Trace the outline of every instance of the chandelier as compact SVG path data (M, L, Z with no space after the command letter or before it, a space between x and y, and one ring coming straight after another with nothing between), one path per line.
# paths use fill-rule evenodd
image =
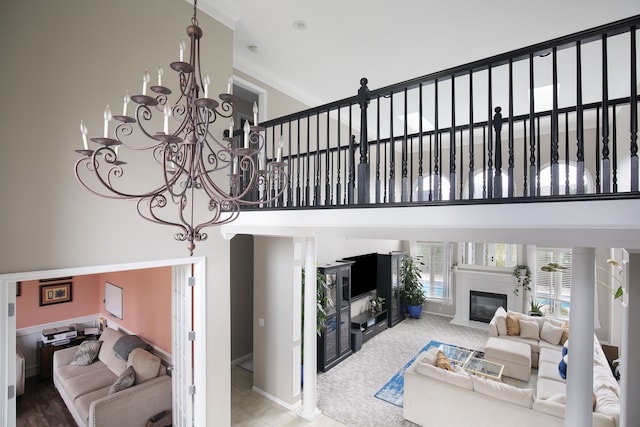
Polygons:
M245 120L243 137L233 135L233 104L236 98L232 93L232 77L228 82L227 93L220 94L217 101L209 97L210 76L201 72L200 51L201 30L196 19L197 0L193 8L193 17L186 31L190 39L189 57L185 58L186 43L181 40L179 61L170 63L171 69L178 73L179 90L175 102L170 102L171 89L162 85L163 69L159 67L157 84L149 87L150 77L148 71L144 71L142 93L137 95L125 94L122 115L112 115L109 106L104 110L104 136L89 138L97 146L92 150L87 139L87 128L82 120L80 127L84 148L75 151L83 156L75 164L75 177L89 191L101 197L136 201L138 214L151 222L177 227L175 240L188 242L188 250L192 256L196 242L208 239L203 228L229 223L237 218L242 206L259 206L280 198L286 187L287 178L281 158L281 144L275 160L267 162L264 129L257 122L257 105L253 105L253 127ZM213 133L213 123L222 118L230 119L228 136L218 139ZM136 104L133 116L128 115L128 104L132 101ZM132 175L137 181L126 181ZM157 171L150 176L150 169ZM161 127L163 131L152 131Z

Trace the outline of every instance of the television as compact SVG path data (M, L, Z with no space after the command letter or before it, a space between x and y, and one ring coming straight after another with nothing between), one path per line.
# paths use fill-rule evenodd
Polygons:
M377 289L378 253L373 253L369 254L361 255L345 258L345 260L355 261L351 268L351 290L350 299L355 300L369 296L371 292Z

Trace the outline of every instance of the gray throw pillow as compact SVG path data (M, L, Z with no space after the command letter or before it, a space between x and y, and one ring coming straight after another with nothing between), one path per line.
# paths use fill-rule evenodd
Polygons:
M135 372L132 366L129 366L118 378L110 388L108 394L109 395L113 394L128 388L134 385L135 379Z
M135 335L125 335L118 339L115 343L113 347L114 352L116 353L117 357L123 360L128 360L129 354L133 349L137 348L141 348L149 351L153 348L149 344L143 341L139 336Z
M90 340L92 341L85 341L80 344L70 364L70 365L83 366L89 365L94 362L98 355L102 342L98 341Z

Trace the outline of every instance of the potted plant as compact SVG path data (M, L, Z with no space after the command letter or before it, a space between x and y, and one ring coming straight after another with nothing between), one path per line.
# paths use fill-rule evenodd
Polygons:
M540 317L544 316L544 313L542 309L546 304L538 302L532 297L531 296L530 303L530 308L529 315L534 316Z
M371 292L370 299L370 310L372 315L376 315L378 313L382 311L384 303L386 299L378 295L376 290L375 290Z
M400 301L406 306L409 317L416 318L420 317L423 305L426 299L422 286L419 281L421 274L418 264L422 264L420 261L410 256L405 256L400 274L400 275L404 287L400 290Z
M531 291L531 271L527 265L516 265L514 268L513 273L515 284L516 286L513 293L516 295L519 295L521 289L525 291Z

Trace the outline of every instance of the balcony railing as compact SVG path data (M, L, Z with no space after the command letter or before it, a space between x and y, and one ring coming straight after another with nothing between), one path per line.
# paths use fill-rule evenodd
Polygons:
M288 172L287 189L282 198L268 207L290 207L449 203L500 203L513 201L570 200L585 198L639 197L637 37L640 15L624 20L375 90L369 90L364 77L356 96L266 122L266 159L275 159L280 149ZM276 191L272 188L255 191Z

